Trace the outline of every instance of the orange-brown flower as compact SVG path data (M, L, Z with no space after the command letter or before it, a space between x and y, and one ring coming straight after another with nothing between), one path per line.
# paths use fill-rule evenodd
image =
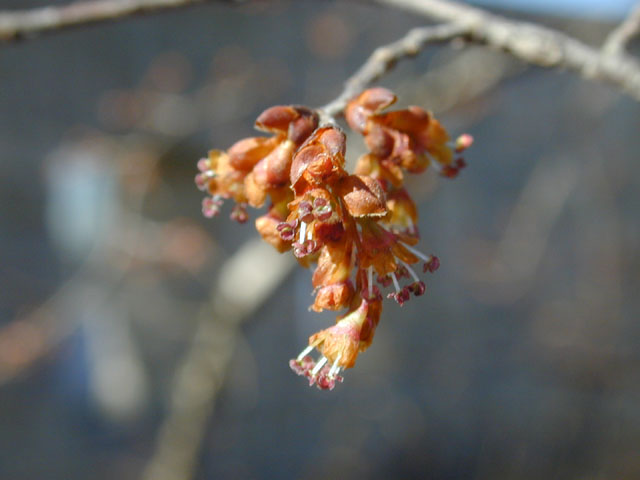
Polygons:
M368 300L358 297L353 308L346 314L338 319L337 323L333 326L316 333L309 338L309 345L294 359L290 360L290 366L294 372L308 378L310 385L315 385L321 389L333 389L337 380L342 382L341 371L354 366L358 354L366 350L371 344L376 327L379 322L381 310L381 299ZM322 355L316 362L309 354L313 349L317 349Z
M246 204L259 208L263 205L268 195L282 196L284 190L288 190L289 174L293 155L297 149L318 126L318 115L307 107L291 106L276 106L268 109L261 114L256 121L256 129L274 134L274 137L252 137L241 140L232 145L227 152L212 150L207 158L201 160L198 164L200 172L196 177L196 183L201 190L208 191L211 196L203 199L203 213L210 217L217 214L224 199L233 199L237 204L232 213L232 218L242 222L247 221Z
M291 186L296 194L301 194L307 189L319 186L330 186L338 180L347 175L344 169L345 160L346 140L345 134L338 128L332 126L318 128L298 150L294 157L290 172L290 180Z
M435 272L439 267L439 259L432 255L426 255L413 247L399 235L392 232L377 223L370 220L360 220L360 246L358 258L360 267L367 270L369 279L371 279L375 270L379 282L384 288L393 284L394 292L388 294L388 298L393 298L398 304L402 305L409 300L412 292L415 296L423 295L426 287L411 266L423 261L423 271ZM409 279L410 283L401 288L400 283L403 278ZM369 295L372 295L372 281L368 280Z
M417 106L411 106L406 109L382 113L382 110L396 102L396 97L389 91L382 88L368 89L350 102L345 111L345 116L351 128L363 134L370 153L361 158L356 173L365 173L390 182L398 188L403 184L403 170L413 173L421 173L431 164L444 176L453 177L465 166L463 159L454 159L454 153L460 153L471 144L471 137L467 135L459 139L452 149L447 132L430 113Z
M315 188L307 191L303 194L299 195L287 205L289 212L287 220L277 227L283 240L291 242L296 257L301 258L316 252L327 242L336 242L342 239L344 232L343 216L340 205L336 197L329 191L323 188Z
M301 106L278 106L265 110L256 121L256 128L273 136L246 138L235 143L226 152L214 150L198 163L197 186L210 194L202 203L205 216L217 215L224 198L236 201L230 216L241 223L248 219L247 206L260 207L270 200L267 212L255 220L256 228L263 238L281 253L291 250L303 267L315 266L312 278L315 298L310 310L347 310L333 326L311 335L308 345L290 364L291 368L321 389L332 389L342 378L341 371L355 366L357 355L370 346L381 315L383 299L381 288L393 287L387 295L402 306L412 296L422 295L427 287L414 268L421 262L423 272L434 272L440 265L437 257L421 253L415 246L419 240L417 207L403 185L404 172L419 173L432 164L443 176L455 177L465 161L454 157L472 144L472 137L462 134L452 146L444 129L428 112L418 107L383 113L397 98L387 89L375 88L364 92L348 104L344 114L351 128L364 136L369 152L360 158L352 175L345 170L346 136L342 130L332 125L319 126L316 112ZM309 354L315 349L321 354L316 362Z
M418 217L416 205L406 189L404 188L390 188L386 194L386 205L389 212L388 216L384 219L393 233L399 234L404 241L412 245L416 243L419 239L419 234L417 226Z
M342 200L349 215L355 218L364 217L382 217L387 214L386 199L385 194L378 181L369 176L363 175L349 175L342 178L335 184L334 189L338 195Z
M312 278L313 287L317 290L316 297L311 309L319 312L324 309L335 310L341 310L349 305L355 289L350 279L353 267L352 258L354 241L345 234L341 242L327 242L321 249L317 265Z

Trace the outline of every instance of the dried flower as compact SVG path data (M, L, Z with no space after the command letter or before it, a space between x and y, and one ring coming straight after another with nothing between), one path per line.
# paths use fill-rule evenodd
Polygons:
M230 216L241 224L248 220L247 206L260 207L270 198L268 212L255 220L256 228L263 238L280 252L291 251L303 267L315 266L312 282L316 297L310 308L315 311L347 309L347 313L338 317L336 324L311 336L308 345L290 364L293 370L321 389L330 389L343 380L341 372L355 365L357 355L370 346L382 312L383 297L379 286L393 289L386 295L401 305L426 291L425 283L416 271L433 273L439 268L439 258L424 254L415 247L419 240L417 207L403 185L405 173L419 173L432 165L442 176L453 178L466 165L460 154L472 144L472 137L464 133L451 145L447 132L432 115L419 107L382 112L397 100L394 94L384 88L372 88L353 99L344 110L349 127L363 136L369 152L360 158L353 175L345 170L346 137L343 131L332 125L318 126L318 114L304 106L275 106L263 112L256 121L256 128L274 136L246 138L235 143L225 152L214 150L198 163L197 187L209 194L202 202L205 216L217 215L225 198L236 201ZM316 361L309 354L316 349L320 355Z

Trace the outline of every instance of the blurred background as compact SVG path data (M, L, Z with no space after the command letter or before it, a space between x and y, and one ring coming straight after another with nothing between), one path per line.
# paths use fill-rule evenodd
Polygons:
M251 134L254 118L269 105L292 103L319 106L338 96L344 82L375 48L426 22L414 16L353 2L299 1L216 4L70 31L0 49L0 479L322 479L327 478L640 479L640 225L639 104L610 88L561 72L531 68L500 53L481 48L432 47L378 82L398 93L401 105L416 104L433 110L453 136L469 131L477 141L466 156L470 166L453 182L427 173L407 185L421 205L422 250L438 254L443 266L429 279L427 295L402 307L387 303L373 344L332 393L311 389L287 367L311 334L331 324L334 316L309 313L311 274L262 246L251 223L242 226L228 220L229 206L213 221L200 216L201 194L193 184L197 160L211 148L224 148ZM597 46L632 5L601 0L547 10L549 2L502 2L498 7L524 8L503 13L548 24ZM0 8L11 9L65 2L1 0ZM347 153L352 161L364 150L359 138L351 137Z

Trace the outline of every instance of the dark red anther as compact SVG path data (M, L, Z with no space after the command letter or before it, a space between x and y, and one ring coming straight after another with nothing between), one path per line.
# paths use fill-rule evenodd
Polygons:
M302 243L296 242L292 244L293 248L293 253L297 258L301 258L316 252L319 248L319 244L313 240L307 240Z
M430 273L434 273L439 268L440 264L439 258L437 256L431 255L429 261L424 263L423 268L423 272L425 272L429 271Z
M313 207L311 202L305 201L301 201L298 206L298 216L302 222L303 221L308 222L312 220L312 213Z
M289 363L290 368L297 374L301 376L309 376L311 371L315 366L316 362L312 358L312 357L308 355L299 360L295 359L291 359Z
M379 288L375 285L373 285L371 289L371 296L369 293L369 289L367 288L363 289L360 294L362 298L370 302L372 302L376 300L381 300L382 296Z
M295 237L295 230L297 226L297 220L293 220L295 221L291 223L283 222L277 225L276 229L283 240L287 241L292 241Z
M399 293L401 296L403 300L403 302L410 300L411 294L411 290L408 285L402 288L402 289Z
M318 208L327 205L329 202L324 198L317 197L319 198L315 198L313 202L313 208Z
M325 221L329 219L332 215L332 210L330 205L325 205L318 207L314 208L313 213L314 217L318 220L321 221Z
M338 377L329 376L328 374L324 374L320 373L322 374L318 374L315 384L318 389L325 390L331 390L335 387L336 381Z
M426 286L424 282L422 281L417 281L410 285L409 288L413 293L416 296L420 296L424 294L426 290Z
M238 204L233 207L230 217L231 219L240 223L246 223L249 217L248 213L246 209L246 205L242 204Z
M410 278L410 275L408 270L405 266L401 266L396 270L395 274L398 279L403 278Z
M405 301L405 300L402 289L400 291L387 294L387 298L391 298L395 300L402 307Z

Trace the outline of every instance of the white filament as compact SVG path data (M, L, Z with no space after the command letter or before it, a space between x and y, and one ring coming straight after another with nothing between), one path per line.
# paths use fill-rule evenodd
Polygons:
M301 222L300 233L299 237L299 241L300 243L304 243L306 232L306 224L305 222Z
M396 292L398 292L401 290L397 279L395 273L390 273L390 274L393 281Z
M314 368L311 372L311 376L315 376L322 368L327 362L328 360L324 355L318 362Z
M411 269L410 265L405 262L401 260L402 263L407 269L414 280L415 282L419 282L420 281L419 278L412 268Z
M419 258L428 263L431 262L432 258L431 256L427 256L410 246L404 243L402 243L405 248L410 252Z
M298 362L302 360L308 353L312 351L314 347L312 346L307 346L298 356L296 360Z
M338 365L338 363L341 357L341 353L339 353L334 362L328 373L328 376L331 377L335 374L339 373L340 368Z

